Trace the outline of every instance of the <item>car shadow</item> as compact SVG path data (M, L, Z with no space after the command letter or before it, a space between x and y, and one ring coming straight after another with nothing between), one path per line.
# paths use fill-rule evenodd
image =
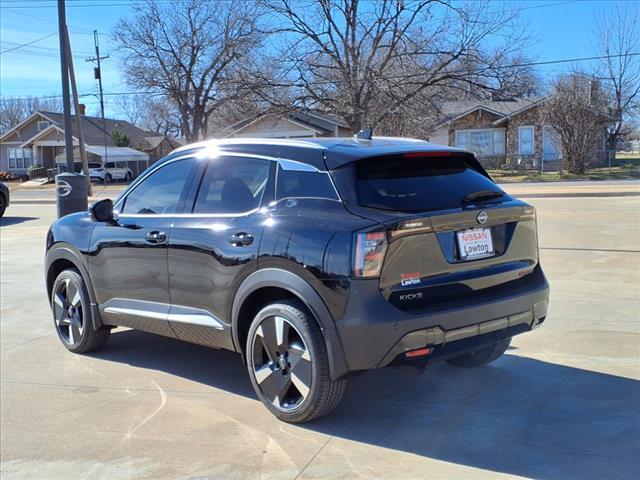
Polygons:
M331 415L300 427L358 442L485 470L539 479L634 478L640 467L640 381L508 354L489 366L475 369L461 369L435 363L421 375L390 369L375 370L351 379L344 400ZM107 360L165 372L249 398L256 398L239 355L231 352L211 349L137 331L115 331L107 348L92 355Z
M11 217L3 216L5 217L0 218L0 226L7 226L14 225L38 219L38 217L25 217L21 216Z

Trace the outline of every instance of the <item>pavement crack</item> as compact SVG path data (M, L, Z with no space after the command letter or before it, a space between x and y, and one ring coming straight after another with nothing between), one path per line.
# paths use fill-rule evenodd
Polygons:
M294 480L298 480L300 477L308 467L315 459L325 448L330 441L337 435L342 428L345 422L344 421L340 422L336 428L326 440L322 445L319 450L315 453L298 473L294 479Z
M49 333L44 335L30 339L16 345L11 346L4 349L5 352L8 352L25 345L27 344L53 335L52 333Z

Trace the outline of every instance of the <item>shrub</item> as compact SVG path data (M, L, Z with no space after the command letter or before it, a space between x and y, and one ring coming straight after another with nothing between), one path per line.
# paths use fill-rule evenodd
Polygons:
M131 141L129 137L123 132L119 130L113 130L111 134L112 139L115 144L119 147L127 147L130 145Z
M25 181L29 179L27 175L19 175L13 174L9 172L4 171L0 171L0 181L19 181L17 180Z

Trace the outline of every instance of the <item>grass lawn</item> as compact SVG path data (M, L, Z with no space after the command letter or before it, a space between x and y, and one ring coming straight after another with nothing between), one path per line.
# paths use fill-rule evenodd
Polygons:
M616 155L616 160L631 161L636 162L640 162L640 152L617 152Z
M543 173L537 172L517 171L501 170L503 169L489 170L488 172L494 180L499 183L567 181L576 180L625 180L640 179L640 163L635 163L632 165L612 167L610 172L608 168L598 168L590 169L582 175L575 175L564 172L547 172Z

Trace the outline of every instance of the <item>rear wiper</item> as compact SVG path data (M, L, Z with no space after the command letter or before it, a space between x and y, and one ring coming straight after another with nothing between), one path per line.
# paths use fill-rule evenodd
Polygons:
M488 201L494 199L500 198L504 196L504 192L491 190L481 190L475 192L469 193L464 196L462 200L463 204L474 203L478 203Z

